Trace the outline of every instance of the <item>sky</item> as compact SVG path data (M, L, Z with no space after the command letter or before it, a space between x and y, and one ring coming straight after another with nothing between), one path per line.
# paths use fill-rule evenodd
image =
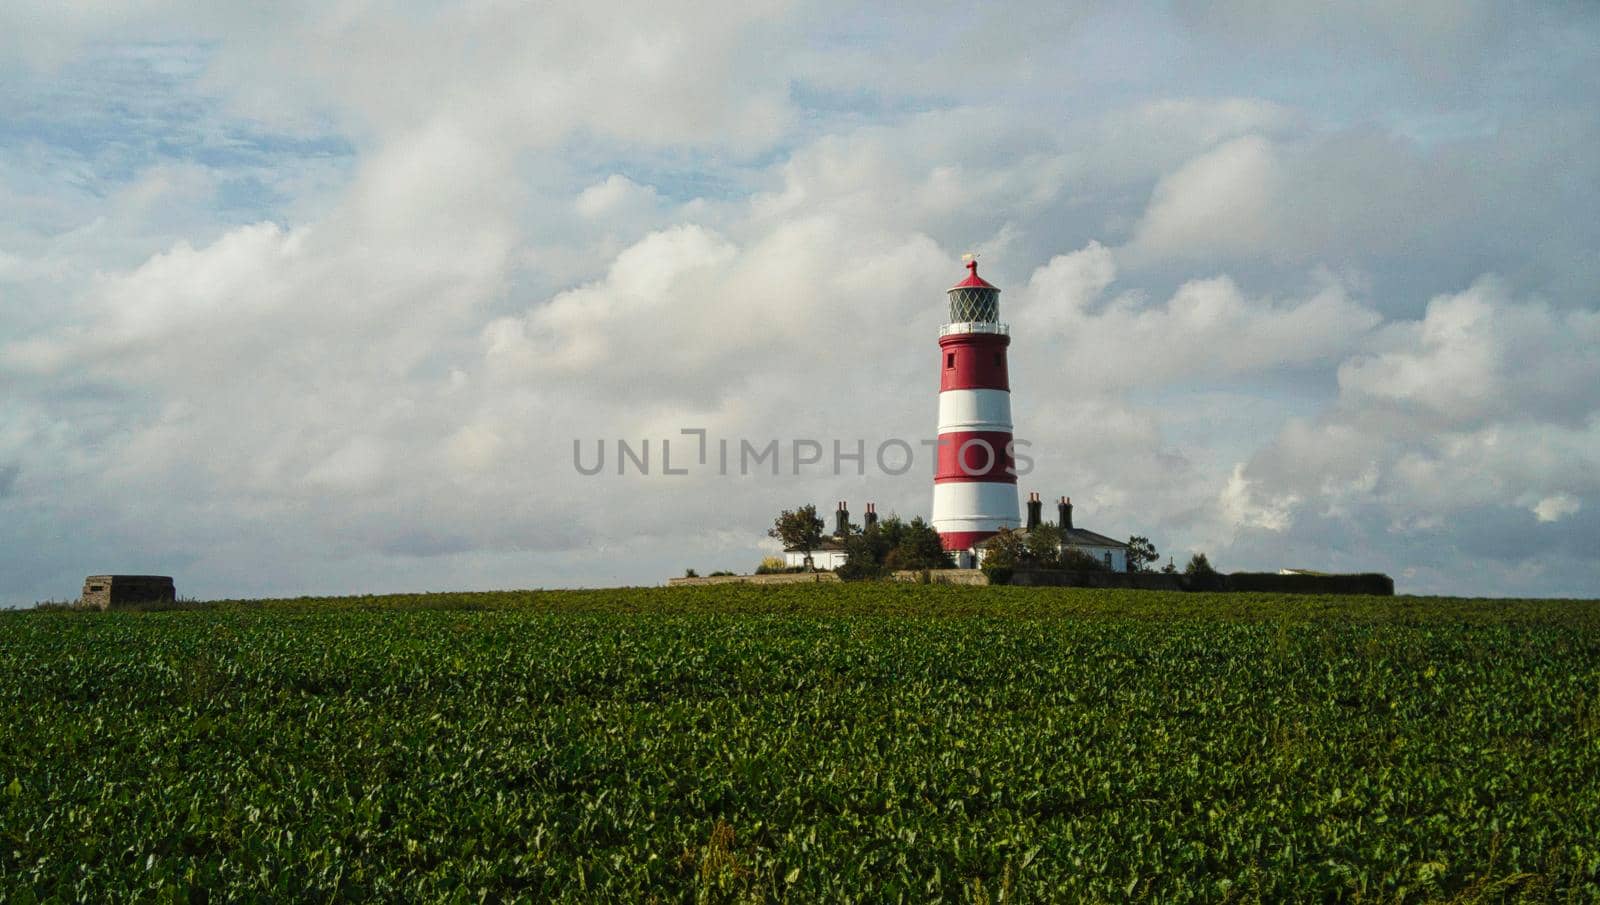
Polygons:
M778 510L805 503L928 515L941 321L965 253L976 253L1010 323L1014 423L1034 463L1018 490L1074 499L1076 524L1115 537L1146 535L1180 566L1197 550L1223 570L1387 571L1402 593L1600 597L1600 6L1584 3L1379 2L1099 4L594 3L132 2L0 6L0 606L74 598L89 573L169 573L183 596L202 598L658 583L689 568L747 570L775 549L764 533ZM740 468L739 449L777 441L777 465ZM646 471L618 455L617 441L652 452Z

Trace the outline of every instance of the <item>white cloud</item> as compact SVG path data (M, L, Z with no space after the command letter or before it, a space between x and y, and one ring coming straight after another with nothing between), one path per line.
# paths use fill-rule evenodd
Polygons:
M1531 508L1540 522L1556 522L1568 516L1576 514L1581 508L1581 502L1573 497L1563 493L1543 498Z
M1600 490L1600 401L1591 392L1600 364L1593 332L1596 311L1554 312L1541 303L1515 300L1500 281L1484 278L1458 294L1434 298L1420 321L1392 323L1338 367L1340 394L1335 404L1313 419L1294 420L1248 462L1241 476L1250 491L1273 501L1299 498L1299 511L1317 513L1333 554L1370 538L1380 523L1391 536L1429 540L1428 556L1437 561L1459 554L1507 556L1507 547L1486 546L1479 533L1500 522L1501 534L1533 531L1533 524L1556 524L1581 512L1585 501ZM1579 568L1569 545L1549 542L1528 553L1528 562L1565 562L1564 568ZM1495 588L1514 593L1521 570L1504 572ZM1529 512L1533 516L1518 530L1497 512Z
M1486 277L1461 293L1435 297L1428 305L1422 321L1392 325L1377 346L1380 351L1349 360L1339 367L1339 383L1353 405L1384 405L1440 423L1458 426L1495 418L1526 417L1579 422L1596 411L1597 401L1589 390L1600 382L1600 311L1581 310L1558 313L1540 302L1512 302L1503 282Z
M1302 300L1249 299L1227 276L1185 282L1165 304L1153 305L1137 292L1105 300L1103 294L1116 277L1115 254L1095 243L1082 250L1057 257L1036 271L1019 293L1013 316L1064 346L1065 354L1089 385L1105 388L1160 384L1183 378L1235 376L1283 366L1329 361L1358 345L1365 333L1381 321L1378 314L1350 297L1341 285L1329 284Z
M647 214L660 204L659 196L653 187L641 185L619 174L613 174L603 181L590 186L579 195L574 206L576 211L585 218L594 219L611 216L620 217L628 216L637 217Z
M745 324L716 291L726 270L738 255L738 249L710 231L687 224L653 234L619 254L603 281L564 292L529 312L525 318L496 321L485 330L490 365L516 376L550 375L561 376L592 375L595 379L634 384L638 378L681 364L686 371L697 372L738 346L702 341L722 328L741 329Z
M1158 184L1135 241L1153 255L1180 253L1236 252L1270 246L1279 225L1273 221L1275 197L1281 192L1286 178L1273 144L1257 136L1245 136L1231 141L1185 164Z
M827 370L825 361L867 361L876 336L903 331L906 318L920 316L930 331L937 326L937 308L927 304L928 294L915 292L951 258L922 237L845 231L834 216L816 216L777 222L742 247L704 227L688 223L650 234L619 254L604 277L533 306L524 316L491 322L484 334L487 363L497 381L580 379L599 397L706 407L752 391L765 375L786 373L812 387L833 387L854 368ZM884 355L892 362L911 350L892 346Z
M630 2L621 5L549 7L535 11L515 6L440 8L423 15L375 17L347 5L312 9L240 42L244 52L218 60L209 76L251 114L297 118L306 110L326 109L381 136L405 133L418 120L446 110L479 134L495 133L521 145L547 146L578 130L645 144L759 145L785 129L788 117L782 73L762 71L750 41L763 21L779 10L773 3L703 4L690 9L655 3ZM269 81L258 78L258 66L280 71L284 77ZM394 47L408 47L404 65L396 65Z
M1275 532L1283 532L1291 527L1294 507L1300 502L1300 496L1290 493L1263 499L1244 474L1244 466L1241 462L1234 469L1222 491L1219 501L1224 519L1232 527L1256 527Z

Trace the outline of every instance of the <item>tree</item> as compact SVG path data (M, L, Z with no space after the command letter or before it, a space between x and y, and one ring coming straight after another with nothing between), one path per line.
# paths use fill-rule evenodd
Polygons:
M1023 560L1027 553L1026 541L1021 532L1007 528L1001 528L997 533L984 542L984 554L980 567L989 580L991 584L1008 584L1017 565Z
M866 543L880 574L898 568L898 557L895 552L904 536L907 525L896 515L892 515L877 522L868 530L863 532Z
M995 569L1014 569L1025 557L1027 553L1026 541L1018 530L1003 527L985 542L982 567L986 572Z
M1166 565L1162 567L1161 572L1164 574L1177 574L1177 569L1171 557L1169 555L1169 560Z
M875 546L880 549L880 560L895 548L899 546L904 536L907 525L898 515L892 514L876 522L873 528L876 537Z
M1129 537L1126 555L1127 572L1144 572L1149 571L1149 565L1159 560L1158 552L1150 540L1146 537L1137 535Z
M876 578L881 576L884 570L883 563L886 552L876 525L863 532L850 534L844 541L845 564L835 570L842 580L854 580Z
M899 539L892 552L895 567L903 569L923 569L946 568L950 567L950 560L937 531L917 516L902 528Z
M1188 576L1212 576L1217 574L1204 552L1197 552L1191 558L1184 570L1184 574Z
M890 552L898 544L904 525L894 516L882 522L876 523L860 532L860 542L856 548L869 557L871 562L881 566ZM849 539L845 546L851 550Z
M1025 541L1025 557L1028 562L1042 568L1055 568L1060 565L1062 537L1061 531L1052 523L1043 523L1027 533Z
M824 522L816 515L816 507L811 503L793 510L784 510L775 520L773 528L769 529L769 537L779 539L787 550L799 550L809 561L814 550L819 546L823 536Z
M843 541L846 564L837 571L843 579L859 579L878 577L888 570L914 570L949 567L950 561L936 530L918 517L907 523L893 515L863 530L851 532Z

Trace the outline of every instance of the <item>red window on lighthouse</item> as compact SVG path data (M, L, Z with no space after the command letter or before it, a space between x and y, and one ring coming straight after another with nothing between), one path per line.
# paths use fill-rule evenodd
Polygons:
M955 367L955 353L951 352L946 354L946 369L952 369Z

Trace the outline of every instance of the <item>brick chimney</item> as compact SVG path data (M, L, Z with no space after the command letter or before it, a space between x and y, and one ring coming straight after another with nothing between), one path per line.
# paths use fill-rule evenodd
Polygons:
M866 504L866 510L864 516L864 529L870 529L877 523L878 517L875 508L875 503L870 502Z
M1026 530L1031 531L1038 529L1041 523L1042 511L1042 502L1037 492L1031 492L1027 502L1027 513Z
M836 527L835 534L841 538L847 536L849 528L847 501L839 501L836 513Z
M1058 525L1064 531L1073 530L1072 515L1072 505L1069 497L1062 496L1058 504Z

